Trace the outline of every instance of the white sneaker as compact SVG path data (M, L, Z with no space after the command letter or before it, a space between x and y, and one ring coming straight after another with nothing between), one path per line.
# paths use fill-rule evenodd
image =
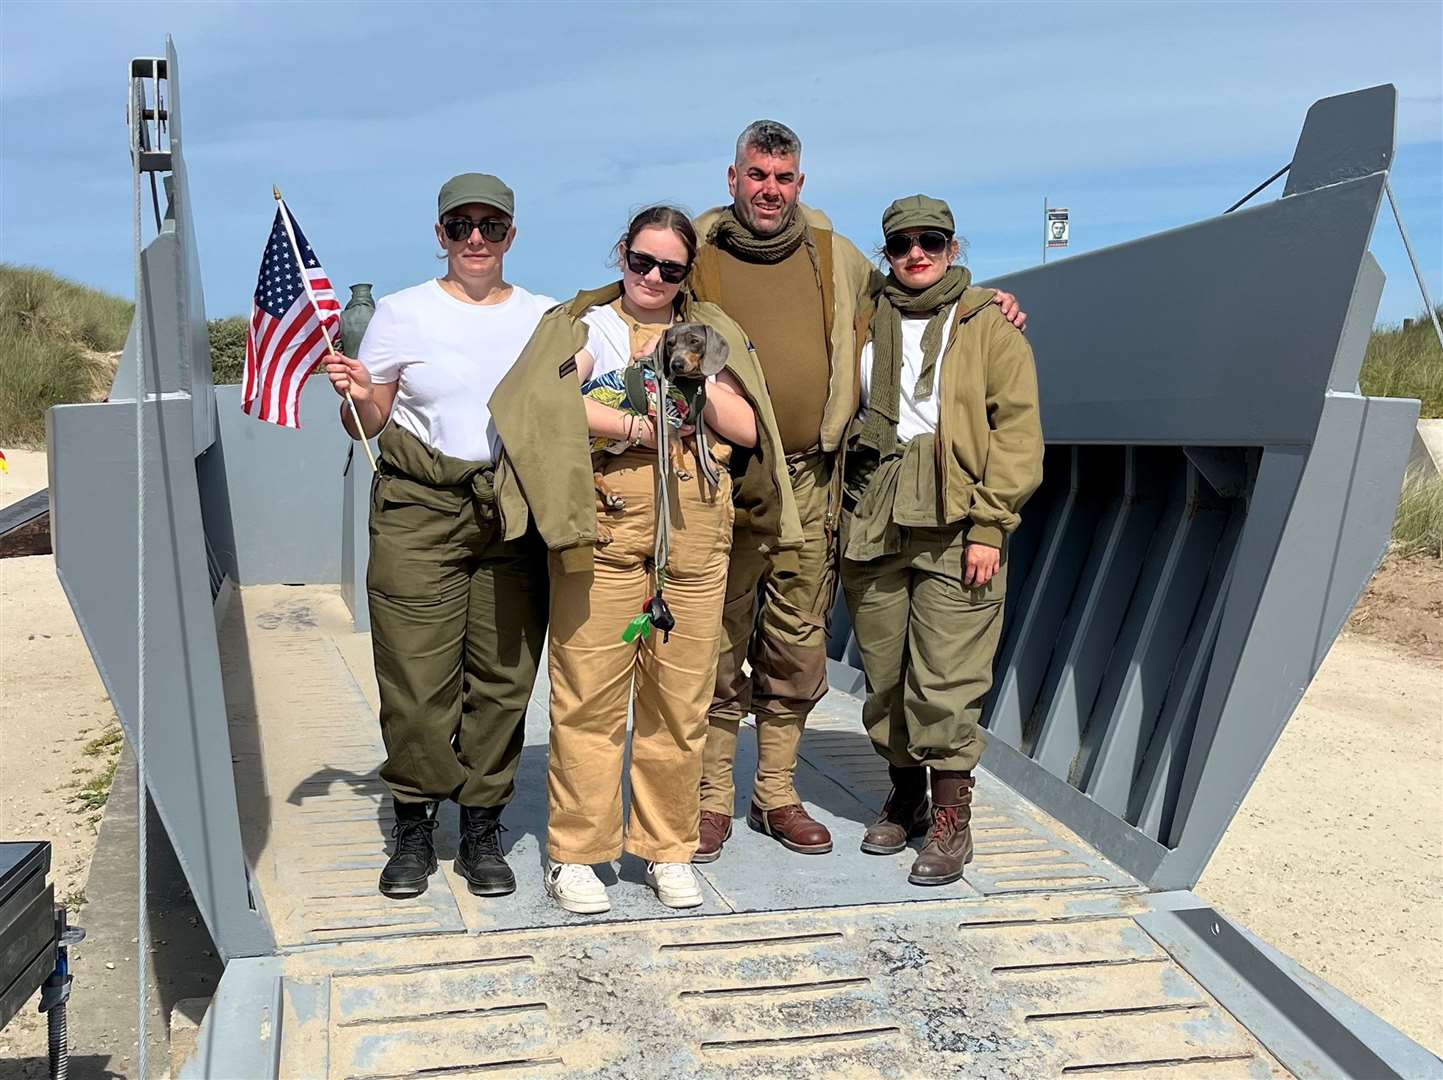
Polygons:
M703 897L690 863L657 863L647 862L645 876L647 884L655 890L661 903L672 908L690 908L703 904Z
M605 888L590 865L550 863L544 887L562 909L575 913L582 914L604 913L611 909Z

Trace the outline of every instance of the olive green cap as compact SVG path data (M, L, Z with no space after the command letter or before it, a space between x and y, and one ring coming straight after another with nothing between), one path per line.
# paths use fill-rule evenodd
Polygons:
M891 203L882 215L882 226L884 237L908 228L936 228L955 235L955 222L949 207L944 201L924 195L918 194L898 199Z
M484 204L502 211L509 217L514 217L514 192L495 175L479 173L465 173L453 177L441 187L438 197L438 220L454 208L470 203Z

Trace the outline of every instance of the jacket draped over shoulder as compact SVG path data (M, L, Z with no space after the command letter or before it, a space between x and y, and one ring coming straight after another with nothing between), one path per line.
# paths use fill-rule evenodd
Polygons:
M494 471L496 491L508 541L522 536L532 522L549 549L557 553L566 572L589 569L597 537L597 516L589 432L574 359L587 343L588 329L582 318L590 309L610 303L622 295L620 282L585 292L547 312L520 356L490 398L489 406L503 448ZM795 549L802 545L801 527L786 470L780 438L760 366L742 329L714 304L695 301L683 296L682 318L712 326L730 347L727 366L757 413L758 451L772 478L774 494L769 514L751 519L752 530L772 549Z

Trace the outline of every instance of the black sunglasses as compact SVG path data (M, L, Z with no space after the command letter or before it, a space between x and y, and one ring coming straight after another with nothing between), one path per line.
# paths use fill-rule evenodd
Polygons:
M684 281L690 270L690 266L672 261L658 259L648 254L628 249L626 256L627 267L634 273L644 277L654 268L658 269L661 280L669 284L679 284Z
M501 243L510 231L510 221L498 218L487 218L477 221L461 216L447 218L442 224L443 233L454 243L468 240L473 230L479 230L483 239L492 243Z
M915 243L926 255L935 256L942 254L947 248L951 238L948 234L940 230L925 230L915 234L895 233L885 238L885 253L892 258L899 258L909 254Z

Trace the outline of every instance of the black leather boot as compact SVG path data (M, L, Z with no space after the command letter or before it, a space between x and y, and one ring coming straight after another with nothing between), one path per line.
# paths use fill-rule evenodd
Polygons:
M436 803L406 803L394 800L395 824L391 830L394 844L391 856L380 875L379 888L382 894L391 898L407 898L417 896L426 891L429 877L437 868L433 834L437 824L435 817Z
M928 806L928 782L926 766L901 767L889 764L889 773L893 786L879 817L866 829L861 845L862 853L888 855L899 853L905 849L909 839L925 835L933 821Z
M499 820L503 807L470 807L462 805L460 809L460 840L454 866L457 873L467 881L471 894L493 896L513 893L516 886L514 875L504 859L498 834L504 829Z

